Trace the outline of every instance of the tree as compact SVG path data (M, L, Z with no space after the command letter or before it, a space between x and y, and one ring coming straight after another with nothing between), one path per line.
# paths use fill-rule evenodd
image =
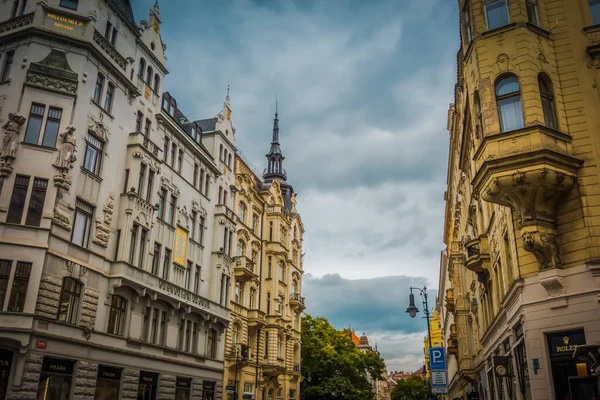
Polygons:
M406 380L398 380L396 385L391 394L391 400L426 400L433 397L430 388L429 381L423 379L418 376L412 376Z
M323 317L314 318L306 314L302 319L302 348L301 352L302 362L302 400L364 400L373 399L372 387L368 378L381 379L384 367L383 360L374 352L363 353L354 344L348 331L338 331Z

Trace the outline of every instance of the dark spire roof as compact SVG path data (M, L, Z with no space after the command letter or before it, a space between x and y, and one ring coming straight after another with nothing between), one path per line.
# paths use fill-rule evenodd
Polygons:
M273 134L269 153L265 155L268 160L268 165L263 175L263 179L271 181L275 179L285 182L287 178L285 170L283 168L283 161L285 158L282 153L279 142L278 109L278 103L276 100L276 108L273 127Z

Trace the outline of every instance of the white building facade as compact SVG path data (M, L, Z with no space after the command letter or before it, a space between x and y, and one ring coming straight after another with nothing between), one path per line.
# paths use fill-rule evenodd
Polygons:
M235 241L235 217L227 207L233 200L230 187L234 186L233 161L223 157L223 153L235 155L235 143L228 97L220 114L209 120L187 120L170 94L160 91L167 71L158 5L151 9L148 20L136 23L128 0L44 0L36 2L19 0L0 3L0 117L3 133L0 157L0 399L194 399L209 400L221 398L225 331L229 321L229 289L232 272L232 245ZM217 128L210 132L202 127L212 120Z

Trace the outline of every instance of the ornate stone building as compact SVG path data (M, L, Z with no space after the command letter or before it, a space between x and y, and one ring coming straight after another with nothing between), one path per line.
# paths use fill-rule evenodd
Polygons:
M260 179L253 167L238 154L235 158L235 208L237 212L237 245L231 301L231 323L227 331L225 369L225 381L230 389L229 398L233 398L234 389L240 398L244 395L254 395L256 399L268 400L285 399L299 399L300 376L301 314L305 307L302 292L302 248L304 228L301 218L296 209L296 194L293 188L287 181L279 139L278 117L276 112L270 150L267 155L268 165Z
M600 342L598 297L600 293L599 269L600 251L599 210L598 135L594 133L600 121L597 81L600 40L600 8L595 0L460 0L461 34L455 101L447 114L450 136L444 240L447 246L441 262L440 293L445 297L441 311L444 339L449 352L450 398L466 398L466 392L477 391L483 399L569 399L569 384L585 384L589 370L584 361L573 358L573 351L578 345Z
M167 73L158 4L151 9L147 20L136 23L128 0L43 0L38 2L18 0L0 2L0 117L3 133L0 161L0 399L214 399L221 398L225 338L224 331L229 322L229 288L232 282L237 218L231 209L233 201L235 139L228 96L216 118L188 120L170 94L161 95L161 85Z

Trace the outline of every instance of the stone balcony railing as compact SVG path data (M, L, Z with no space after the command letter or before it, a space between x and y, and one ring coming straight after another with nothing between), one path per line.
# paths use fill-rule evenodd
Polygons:
M289 301L290 307L295 308L304 309L305 307L305 297L303 297L298 293L291 293L290 296Z
M252 260L244 256L237 256L235 261L234 270L235 275L236 279L246 280L253 279L257 279L258 277L255 271L255 266Z
M129 134L128 145L138 145L147 151L148 154L154 156L158 160L160 160L161 152L162 154L162 149L156 144L141 132L133 132Z
M125 71L127 66L127 61L117 50L99 31L95 30L94 32L93 39L94 41L118 66Z
M27 14L15 17L1 23L0 24L0 34L32 24L34 20L34 13Z
M237 217L236 215L227 205L223 204L219 204L215 206L215 215L223 215L233 223L235 224L237 221Z
M465 242L464 246L465 250L465 264L466 268L477 274L479 282L486 283L489 276L490 257L488 237L484 234L472 240Z
M247 315L248 325L251 327L257 327L264 326L266 323L266 313L260 310L256 309L252 309L248 310Z

